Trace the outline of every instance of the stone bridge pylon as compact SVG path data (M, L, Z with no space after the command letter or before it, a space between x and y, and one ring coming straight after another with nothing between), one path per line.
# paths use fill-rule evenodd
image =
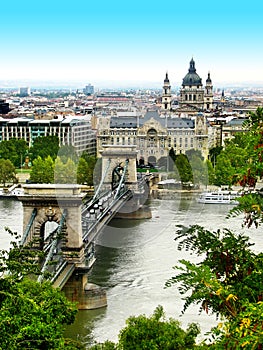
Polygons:
M23 236L21 242L21 246L33 240L35 241L34 245L45 252L45 259L41 265L43 275L47 272L52 276L51 280L54 286L63 290L68 298L73 301L77 301L79 309L90 309L106 305L106 293L101 293L93 287L91 293L87 279L87 273L90 267L91 256L88 261L86 258L87 254L83 240L82 223L82 211L83 199L86 194L83 190L84 186L72 184L27 184L23 186L25 194L18 197L23 206Z

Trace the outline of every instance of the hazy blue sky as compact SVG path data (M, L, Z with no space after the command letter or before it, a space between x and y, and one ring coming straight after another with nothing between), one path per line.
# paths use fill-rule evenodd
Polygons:
M167 70L172 85L180 84L189 67L189 61L193 57L196 63L197 73L205 80L209 70L214 83L255 82L263 82L263 47L262 43L263 29L263 2L252 0L248 2L226 0L216 1L142 1L93 1L87 0L63 1L49 0L41 1L1 1L0 12L1 49L0 80L23 79L78 81L95 84L105 80L117 83L150 81L162 83Z

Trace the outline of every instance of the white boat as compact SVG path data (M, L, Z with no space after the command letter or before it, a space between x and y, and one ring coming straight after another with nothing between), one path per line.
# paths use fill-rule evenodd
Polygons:
M15 188L10 190L10 188L3 188L1 189L0 190L0 199L15 199L18 197L16 196L23 195L24 193L24 189L22 188Z
M242 192L230 190L221 190L221 189L217 191L206 191L201 193L197 200L199 203L212 204L238 204L238 202L236 198L241 196Z

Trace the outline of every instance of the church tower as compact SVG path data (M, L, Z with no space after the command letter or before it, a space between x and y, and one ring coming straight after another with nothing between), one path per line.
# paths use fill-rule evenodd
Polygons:
M210 77L210 71L208 74L208 79L207 77L206 82L204 94L204 110L212 110L213 108L213 90L212 81Z
M204 104L204 91L202 83L202 80L198 74L196 73L195 62L192 57L190 64L188 72L183 79L182 86L180 92L180 96L179 107L187 112L198 112L203 110Z
M162 110L165 111L170 111L171 109L171 87L170 82L168 77L168 73L166 71L166 76L165 76L163 88L162 101Z

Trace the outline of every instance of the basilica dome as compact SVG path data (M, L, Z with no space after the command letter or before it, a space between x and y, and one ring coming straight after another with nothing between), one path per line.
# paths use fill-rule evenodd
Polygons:
M195 65L195 61L194 63L193 57L190 62L190 66L188 72L184 78L183 77L183 81L182 85L183 87L188 86L202 86L202 80L196 72Z

